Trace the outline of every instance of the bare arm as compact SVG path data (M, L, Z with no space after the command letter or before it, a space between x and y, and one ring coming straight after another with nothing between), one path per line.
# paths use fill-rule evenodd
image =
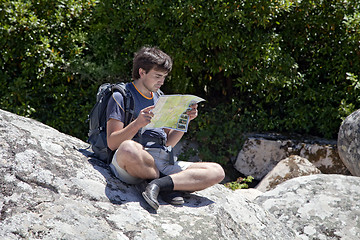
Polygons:
M174 147L181 139L184 134L184 132L179 131L171 129L165 129L165 131L167 134L167 140L166 145ZM191 106L192 109L186 112L189 115L189 119L190 121L196 118L198 114L197 107L199 105L195 104Z
M181 139L184 134L184 132L179 131L171 129L165 129L165 131L167 134L168 135L167 138L166 146L170 146L174 147Z
M124 129L124 123L118 120L114 119L109 119L107 123L107 143L109 148L114 151L118 148L123 141L132 139L136 134L139 130L141 128L145 126L150 122L153 115L154 114L150 112L154 107L155 106L151 106L141 110L138 117L132 122L127 126Z

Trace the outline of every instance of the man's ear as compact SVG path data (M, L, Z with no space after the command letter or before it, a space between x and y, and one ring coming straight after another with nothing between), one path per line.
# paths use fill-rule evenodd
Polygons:
M146 73L146 71L144 69L140 68L139 69L139 73L140 77L144 76Z

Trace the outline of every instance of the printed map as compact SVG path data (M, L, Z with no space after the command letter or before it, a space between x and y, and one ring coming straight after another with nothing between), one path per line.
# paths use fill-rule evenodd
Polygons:
M155 108L151 111L155 114L151 121L144 129L155 128L167 128L174 129L180 131L187 132L189 120L186 112L190 105L200 102L205 100L199 97L192 95L161 95L155 105Z

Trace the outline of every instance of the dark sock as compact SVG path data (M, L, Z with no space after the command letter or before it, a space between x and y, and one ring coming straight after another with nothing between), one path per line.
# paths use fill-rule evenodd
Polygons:
M162 191L172 191L174 187L174 184L171 177L170 176L167 176L163 177L156 179L150 182L153 183L154 183L159 186L161 192Z

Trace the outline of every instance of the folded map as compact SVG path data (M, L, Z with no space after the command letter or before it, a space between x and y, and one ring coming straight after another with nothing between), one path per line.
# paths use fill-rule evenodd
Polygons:
M165 128L174 129L180 131L187 132L189 121L189 117L186 112L192 104L195 104L205 100L201 98L194 95L161 95L155 105L155 107L152 111L154 115L151 121L143 130L151 128Z

